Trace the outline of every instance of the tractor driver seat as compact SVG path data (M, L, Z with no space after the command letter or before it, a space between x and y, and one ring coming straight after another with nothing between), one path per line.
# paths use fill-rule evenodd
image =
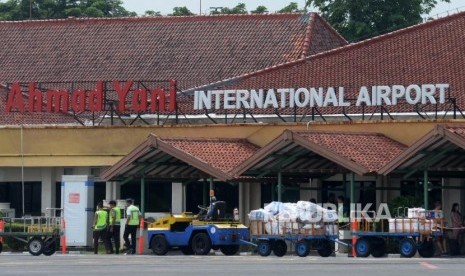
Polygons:
M226 204L226 202L224 201L217 201L213 203L212 204L212 209L208 212L207 219L210 220L220 220L225 218Z

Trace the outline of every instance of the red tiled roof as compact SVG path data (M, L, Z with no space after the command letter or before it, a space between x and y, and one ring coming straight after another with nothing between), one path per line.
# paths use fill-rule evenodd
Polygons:
M465 108L465 75L462 70L465 66L465 45L464 41L465 23L465 11L454 15L431 21L364 41L314 55L310 57L276 66L209 85L207 89L265 89L311 87L328 87L341 86L345 88L345 98L356 98L361 86L386 85L397 85L449 83L451 96L457 98L458 108ZM415 106L401 104L396 107L392 106L386 107L392 112L415 112ZM342 107L318 108L323 114L341 114ZM354 106L345 109L345 113L360 113L360 109ZM273 113L274 109L256 111L258 113ZM440 105L439 110L447 108L451 110L450 102L448 106ZM367 107L365 111L370 112L374 111L376 107ZM292 115L293 110L282 110ZM434 106L429 106L426 110L434 110Z
M270 14L268 15L247 15L213 16L133 18L101 19L73 19L42 21L0 22L0 82L24 81L49 82L112 80L178 80L178 88L182 89L216 81L297 59L303 56L335 48L348 43L316 14Z
M210 138L160 138L152 134L144 142L133 150L126 156L102 173L101 177L106 180L113 179L125 179L129 177L140 177L140 171L144 172L145 177L180 178L184 177L191 178L202 178L210 176L218 178L225 181L233 178L232 169L251 156L259 149L256 146L244 139Z
M211 166L221 170L226 173L228 173L233 169L255 153L259 148L244 139L207 138L158 138L162 141L192 156L201 161L205 162Z
M375 133L362 133L340 132L308 131L294 131L295 134L306 139L306 140L323 147L327 148L328 150L359 164L366 168L371 172L376 172L386 164L402 153L407 147L404 145L381 134Z

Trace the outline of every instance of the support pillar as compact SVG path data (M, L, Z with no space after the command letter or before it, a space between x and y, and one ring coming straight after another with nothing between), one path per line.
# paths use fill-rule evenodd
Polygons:
M352 172L350 174L350 203L353 204L355 203L355 174L356 173Z
M214 182L212 177L210 177L209 182L209 196L211 192L211 191L215 189L215 187ZM211 195L210 197L210 202L211 200Z
M278 174L278 201L281 202L282 202L282 174L280 171Z
M183 212L184 208L184 194L183 189L184 191L183 183L177 182L173 182L172 185L172 201L171 212L174 214L180 214Z
M41 179L42 177L41 186L41 213L46 213L46 208L54 208L56 205L56 188L54 170L53 168L42 168L41 171Z
M113 182L107 181L106 183L105 196L105 200L112 200L113 198Z

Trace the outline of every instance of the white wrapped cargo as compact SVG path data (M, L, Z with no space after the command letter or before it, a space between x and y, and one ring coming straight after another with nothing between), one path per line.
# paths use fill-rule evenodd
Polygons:
M425 218L426 212L424 208L408 208L408 218Z
M282 202L278 202L274 201L265 206L264 210L265 210L273 214L274 215L278 214L282 209L283 205L283 203Z
M265 231L266 234L277 235L292 234L302 232L309 232L305 230L312 230L311 232L318 230L319 233L326 231L332 234L337 234L337 225L324 225L324 223L332 223L336 222L338 218L336 210L329 210L310 202L304 201L300 201L296 203L292 203L272 202L263 209L259 209L251 211L248 216L251 223L252 232L260 232Z
M256 210L252 210L248 215L249 220L254 221L269 221L273 216L273 214L263 209L258 209Z

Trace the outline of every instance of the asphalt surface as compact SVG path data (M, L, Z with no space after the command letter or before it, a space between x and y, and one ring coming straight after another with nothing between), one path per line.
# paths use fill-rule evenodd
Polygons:
M254 256L185 256L179 255L173 256L135 255L130 256L118 255L99 255L95 256L90 254L70 255L54 255L50 257L42 256L36 257L26 254L0 254L0 275L127 275L177 275L267 275L326 275L351 276L372 275L376 276L391 275L462 275L465 270L465 262L463 258L435 258L427 259L413 258L409 259L401 258L360 258L334 257L324 258L311 256L303 258L295 256L287 256L280 258L272 256L266 257Z

